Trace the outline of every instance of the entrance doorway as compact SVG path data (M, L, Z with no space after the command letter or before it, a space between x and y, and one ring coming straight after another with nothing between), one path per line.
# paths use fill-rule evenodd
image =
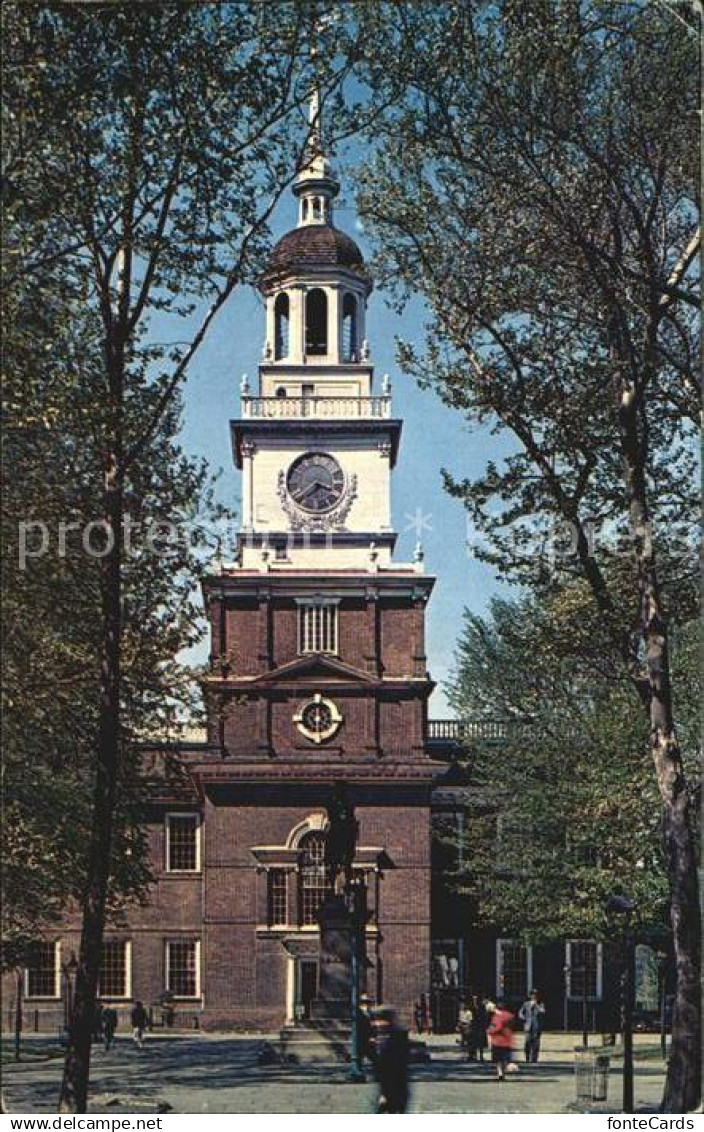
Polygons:
M299 1000L298 1004L301 1018L308 1020L311 1016L311 1007L318 994L318 964L316 960L300 960L299 975Z

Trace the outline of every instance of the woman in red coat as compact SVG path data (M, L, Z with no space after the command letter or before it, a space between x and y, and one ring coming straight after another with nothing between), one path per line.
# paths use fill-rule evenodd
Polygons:
M513 1025L514 1016L500 1000L491 1016L488 1032L492 1053L492 1061L496 1064L498 1081L504 1080L507 1068L513 1059L514 1034Z

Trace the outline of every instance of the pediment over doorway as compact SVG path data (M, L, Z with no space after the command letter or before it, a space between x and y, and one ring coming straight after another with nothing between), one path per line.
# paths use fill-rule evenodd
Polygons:
M307 936L302 934L284 936L281 940L284 949L292 958L301 959L313 959L317 960L319 956L319 937L317 929L314 934L310 932Z

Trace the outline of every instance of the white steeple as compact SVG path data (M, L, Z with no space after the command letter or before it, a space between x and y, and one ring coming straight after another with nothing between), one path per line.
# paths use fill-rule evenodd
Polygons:
M243 472L240 552L242 569L275 575L282 572L352 570L377 574L389 569L396 536L392 526L390 486L401 430L400 422L392 417L390 383L386 377L380 395L373 390L374 369L366 333L366 307L373 284L362 253L352 237L332 224L332 203L341 189L324 148L320 83L311 90L307 141L292 191L300 202L297 225L277 240L258 284L266 304L266 334L256 393L245 380L242 386L242 416L233 426L235 460Z

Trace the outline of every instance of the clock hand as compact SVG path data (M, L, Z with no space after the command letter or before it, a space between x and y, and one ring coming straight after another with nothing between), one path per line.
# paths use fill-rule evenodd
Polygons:
M306 487L299 498L305 498L312 490L316 488L325 487L321 482L316 480L309 484L307 488Z

